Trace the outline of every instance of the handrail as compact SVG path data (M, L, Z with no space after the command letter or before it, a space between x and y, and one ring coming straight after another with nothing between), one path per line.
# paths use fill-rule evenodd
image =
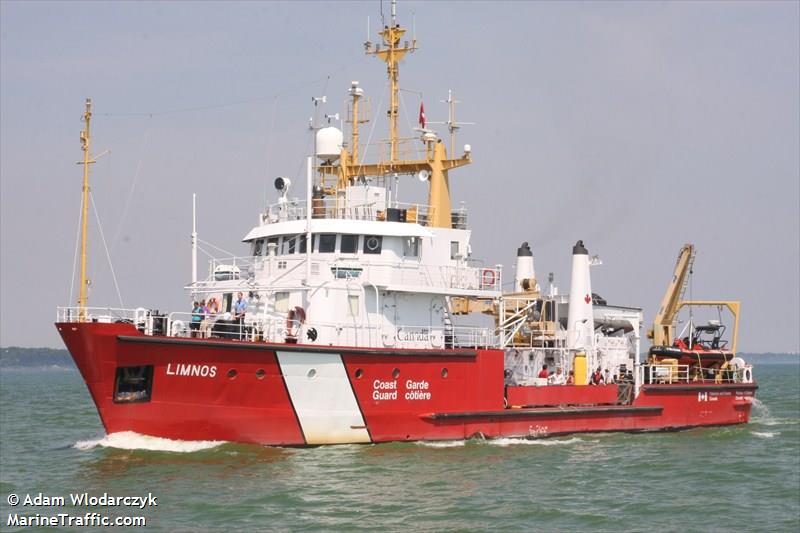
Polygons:
M364 338L357 336L358 346L389 347L383 340L387 335L394 337L404 330L415 332L429 339L430 348L497 347L497 335L493 329L469 326L421 325L401 324L397 325L381 324L370 325L326 322L308 322L294 326L293 336L289 334L285 315L265 314L255 315L251 313L245 315L245 319L241 324L224 318L227 314L216 314L206 330L201 325L200 330L219 336L251 341L286 342L287 338L305 339L307 332L313 328L322 333L336 332L340 339L352 334L364 333ZM87 308L87 321L106 322L121 320L132 322L143 334L185 337L192 336L192 312L179 311L160 314L144 309ZM58 322L79 322L77 307L58 307ZM414 348L426 343L413 340L396 339L390 346L398 348L409 347Z
M420 224L427 227L434 214L434 207L427 204L403 202L380 202L358 203L351 205L346 205L341 199L333 197L320 198L311 201L312 219L331 219L377 221L388 221L387 209L394 209L402 210L406 216L403 222ZM308 208L308 202L304 200L295 199L271 204L261 215L261 221L265 224L297 220L306 220L306 212ZM458 211L460 220L466 221L467 215L467 209L462 207Z
M643 384L703 383L742 382L748 383L752 381L752 365L746 364L742 367L734 366L724 368L718 367L703 367L686 364L682 365L674 364L646 364L638 367L641 373L640 377Z

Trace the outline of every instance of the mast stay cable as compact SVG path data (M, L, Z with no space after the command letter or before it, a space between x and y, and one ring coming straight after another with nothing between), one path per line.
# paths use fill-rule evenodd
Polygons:
M82 206L79 210L79 214L76 233L75 248L73 260L73 268L70 286L69 298L68 302L73 302L74 291L74 282L77 270L78 250L80 246L80 237L82 212Z
M120 308L124 308L124 305L119 286L112 263L110 253L107 245L99 215L92 192L90 190L89 195L95 217L108 262L114 285L120 304Z

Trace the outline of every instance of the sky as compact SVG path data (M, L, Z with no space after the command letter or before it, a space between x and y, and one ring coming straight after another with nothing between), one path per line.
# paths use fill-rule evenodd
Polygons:
M464 121L456 145L471 144L474 163L450 174L454 206L468 207L474 257L505 266L505 281L512 280L516 247L529 240L542 286L551 271L562 292L568 292L572 246L579 238L604 264L592 270L592 289L614 304L644 307L646 323L652 322L683 242L695 243L697 252L690 294L695 299L738 299L743 303L738 350L748 352L799 352L800 343L800 2L410 2L398 5L398 21L416 35L420 49L401 63L401 135L411 133L422 97L428 121L446 121L448 89L459 99L457 118ZM384 138L387 95L384 63L363 53L369 25L375 43L381 2L3 2L0 12L0 346L62 346L54 325L57 306L74 305L76 288L70 299L81 192L80 120L86 96L93 98L92 154L111 151L92 166L92 190L103 236L92 214L89 249L90 305L188 311L190 302L182 287L190 280L191 196L197 193L199 238L233 254L246 253L241 241L267 203L276 201L273 178L284 175L302 184L304 159L311 149L308 120L313 113L312 96L328 96L321 113L343 112L350 80L359 80L371 102L373 121L362 128L362 135ZM400 186L408 201L425 199L421 185L408 178ZM104 237L123 301L121 305L102 242Z

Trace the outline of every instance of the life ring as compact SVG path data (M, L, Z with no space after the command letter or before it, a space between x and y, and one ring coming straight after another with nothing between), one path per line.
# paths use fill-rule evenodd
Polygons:
M484 269L482 272L482 276L481 278L483 287L494 287L496 280L496 275L494 270L490 269Z
M219 304L216 298L212 297L207 302L207 306L210 312L214 314L218 313L219 311Z
M370 251L375 252L380 246L380 240L375 236L370 236L366 238L366 248Z
M288 311L286 322L286 337L296 338L298 332L301 325L305 322L306 316L305 310L299 305Z

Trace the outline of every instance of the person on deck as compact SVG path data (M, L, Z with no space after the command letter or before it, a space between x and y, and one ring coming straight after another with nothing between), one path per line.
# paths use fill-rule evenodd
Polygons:
M247 307L248 303L246 299L243 298L243 292L238 292L236 301L234 305L234 318L238 325L238 329L239 339L243 338L243 332L244 320Z
M566 381L561 367L557 367L555 373L548 378L548 383L552 385L565 385Z
M604 383L604 379L600 367L598 367L591 377L590 384L595 385L600 385Z
M200 323L199 336L202 338L206 338L210 337L210 331L212 320L210 306L210 299L208 304L205 300L201 300L200 304L202 308L202 314L203 318L201 324Z
M574 385L574 371L570 370L572 371L569 371L569 374L566 381L566 385Z
M549 375L546 364L543 364L542 369L538 374L538 378L542 378L546 379L550 376Z
M194 301L192 307L192 312L190 325L191 337L197 337L198 333L203 317L203 307L196 301Z

